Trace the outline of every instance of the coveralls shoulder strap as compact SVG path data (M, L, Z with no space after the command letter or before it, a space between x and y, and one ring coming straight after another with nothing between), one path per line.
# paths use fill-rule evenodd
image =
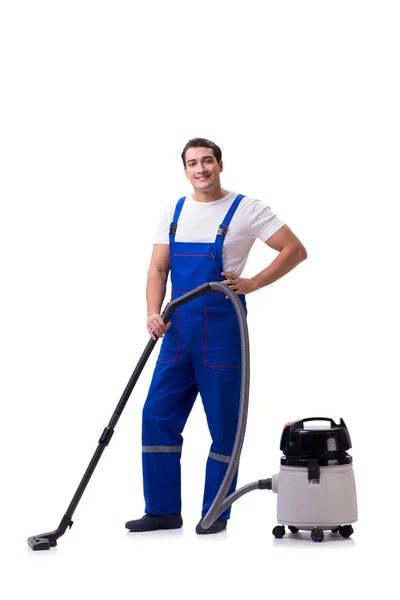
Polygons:
M177 203L174 211L173 220L170 225L169 235L170 237L170 241L172 241L174 236L176 232L178 221L185 201L185 197L183 197L179 199Z
M228 211L219 227L217 232L215 241L216 251L220 264L223 265L222 252L223 242L229 226L234 215L241 201L244 197L244 195L238 194L228 210Z

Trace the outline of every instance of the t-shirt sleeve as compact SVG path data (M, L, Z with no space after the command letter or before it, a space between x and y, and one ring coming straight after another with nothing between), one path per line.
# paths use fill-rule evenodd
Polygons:
M254 239L259 239L264 242L265 242L285 224L270 208L258 200L254 200L251 208L249 229L250 237Z
M162 213L158 223L153 243L156 244L169 244L169 229L173 216L173 212L174 204L171 204L166 207Z

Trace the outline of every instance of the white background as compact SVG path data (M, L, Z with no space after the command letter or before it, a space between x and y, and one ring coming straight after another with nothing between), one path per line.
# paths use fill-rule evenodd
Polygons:
M394 552L398 538L399 298L398 288L399 116L399 3L387 1L260 1L167 2L3 0L0 11L1 101L1 465L1 596L5 598L165 598L292 595L297 598L392 594L397 581ZM200 401L196 405L186 427L183 459L183 530L139 535L126 533L124 522L143 515L140 426L141 412L157 353L152 354L74 516L74 525L50 552L31 552L26 537L57 528L147 341L145 326L145 284L156 221L166 203L190 191L179 156L188 138L209 137L221 146L224 160L223 187L262 199L288 224L308 248L309 259L279 282L248 297L252 368L250 411L238 485L270 476L279 469L281 428L287 421L308 416L344 417L351 434L360 516L352 540L330 536L321 544L313 544L305 534L274 540L276 497L270 492L248 494L234 505L228 532L215 536L196 536L193 530L199 518L209 437ZM249 277L265 267L276 254L261 242L255 244L244 274Z

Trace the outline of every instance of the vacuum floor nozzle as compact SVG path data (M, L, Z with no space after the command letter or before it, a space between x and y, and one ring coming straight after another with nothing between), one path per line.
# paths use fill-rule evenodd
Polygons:
M29 547L33 550L47 550L57 545L57 539L63 535L68 527L71 528L73 523L69 515L66 514L61 521L59 527L53 531L32 536L27 539Z
M28 544L32 550L38 551L39 550L48 550L53 546L57 546L57 541L45 536L47 534L44 534L40 536L32 536L28 538Z

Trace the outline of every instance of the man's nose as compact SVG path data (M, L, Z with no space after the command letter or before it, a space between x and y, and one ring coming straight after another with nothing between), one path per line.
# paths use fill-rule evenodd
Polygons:
M198 168L198 173L204 173L206 171L206 167L205 164L203 164L199 163Z

